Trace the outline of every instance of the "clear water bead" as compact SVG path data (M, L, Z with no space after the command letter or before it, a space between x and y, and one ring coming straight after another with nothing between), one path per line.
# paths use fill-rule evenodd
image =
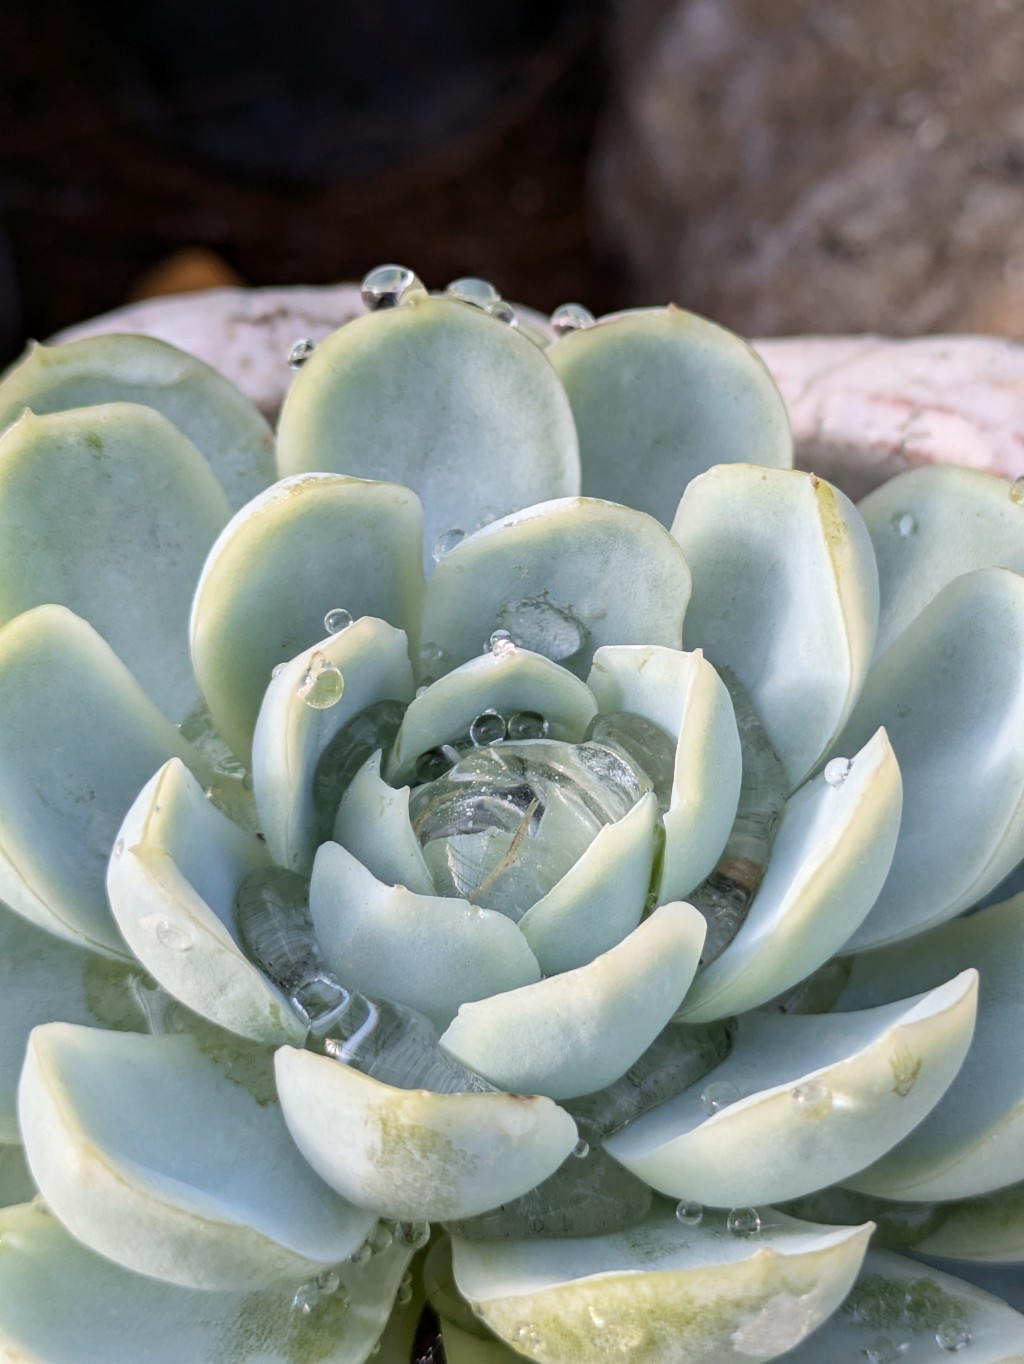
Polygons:
M841 786L846 780L852 768L852 762L849 758L838 757L829 761L824 768L823 775L826 784L834 788Z
M896 512L891 519L891 525L901 538L907 538L917 531L918 525L915 517L910 512Z
M321 1295L314 1282L311 1281L300 1286L293 1297L291 1305L294 1310L304 1315L310 1315L319 1304L321 1300Z
M572 1156L578 1159L582 1159L588 1156L590 1151L590 1143L581 1137L574 1146L571 1153Z
M431 551L432 557L435 562L439 562L459 544L465 537L465 531L460 528L451 528L440 533L434 540Z
M402 1276L396 1296L396 1305L400 1307L406 1307L411 1303L413 1296L413 1280L411 1274L407 1272Z
M490 636L484 652L489 652L497 657L504 657L513 652L517 646L510 631L506 629L496 629Z
M558 306L551 315L550 324L557 336L562 336L570 332L585 328L594 325L595 319L591 311L581 304L571 302Z
M309 360L316 348L316 344L313 340L306 338L296 340L291 346L287 357L289 366L294 369L299 369Z
M119 838L116 842L113 849L113 854L116 859L122 857L125 851L125 842L123 838Z
M182 926L166 918L161 918L156 921L155 934L158 940L162 945L175 952L188 952L194 945L194 940L190 932Z
M449 297L489 312L502 300L499 293L489 281L476 277L463 277L449 283L444 293Z
M274 666L271 672L271 678L277 678L282 674L287 665L284 661Z
M492 316L506 325L512 327L518 327L518 316L515 307L506 300L502 299L491 307L490 311Z
M761 1229L761 1219L757 1210L753 1207L733 1208L727 1216L726 1225L730 1234L739 1237L751 1237L757 1235Z
M510 741L522 741L548 738L550 730L549 722L539 712L525 711L516 713L509 717L507 724L507 736Z
M476 717L470 726L469 735L474 747L486 747L503 741L506 736L506 720L493 709L489 709Z
M458 751L448 745L442 746L426 751L417 758L414 767L414 779L418 786L430 783L447 773L459 759Z
M419 1222L399 1222L395 1224L394 1233L395 1244L415 1250L421 1249L429 1242L431 1233L429 1222L421 1221Z
M316 709L328 709L339 702L344 692L344 680L341 672L321 651L314 651L297 691L298 696L310 707Z
M584 737L623 753L633 766L643 770L650 780L662 813L666 812L670 803L675 771L676 741L663 729L646 718L630 712L618 711L597 715L587 729Z
M703 1090L700 1096L701 1105L705 1113L710 1116L737 1102L741 1097L738 1087L731 1082L720 1080L708 1084Z
M950 1353L954 1353L964 1349L970 1344L971 1335L968 1329L960 1322L942 1323L936 1330L935 1335L936 1344L943 1350Z
M1013 481L1010 485L1009 494L1011 501L1018 504L1024 504L1024 476L1020 476Z
M402 303L410 301L414 296L425 293L424 287L414 272L405 266L391 264L377 267L365 276L361 285L361 299L367 311L376 311L397 306Z
M801 1116L812 1120L824 1117L833 1108L833 1094L827 1085L818 1080L808 1080L791 1090L791 1097L795 1107Z
M703 1204L694 1200L681 1200L676 1207L675 1214L678 1221L684 1226L696 1226L701 1223L703 1216Z
M862 1351L867 1364L898 1364L900 1352L892 1340L884 1336L876 1336Z
M335 1269L327 1269L317 1275L314 1282L318 1290L325 1295L334 1295L342 1285L340 1276Z
M499 626L513 636L521 647L543 655L553 661L563 663L581 653L589 643L590 633L587 627L570 608L556 604L549 599L547 591L537 595L507 603L502 608L498 616Z
M352 624L353 618L349 611L341 606L330 610L325 614L324 621L325 632L330 635L338 635Z

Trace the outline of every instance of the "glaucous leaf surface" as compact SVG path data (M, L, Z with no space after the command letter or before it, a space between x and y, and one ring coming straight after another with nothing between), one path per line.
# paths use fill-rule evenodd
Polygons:
M683 619L690 593L690 573L679 547L654 519L624 506L589 498L568 498L539 504L513 513L468 536L441 559L427 586L422 634L424 651L435 655L440 671L448 671L487 649L494 631L506 631L513 643L557 661L581 678L588 674L595 650L605 644L656 644L680 648ZM609 592L608 583L624 584L622 593Z
M871 541L855 507L838 489L810 474L741 463L713 468L689 485L671 527L693 574L693 594L686 616L687 647L703 649L712 664L731 668L749 694L794 787L805 778L832 743L850 713L871 661L878 619L878 581Z
M433 541L449 529L469 532L518 508L579 492L579 467L576 431L566 395L542 350L514 330L476 308L424 296L402 307L382 310L355 320L319 344L289 390L278 425L278 461L283 476L319 469L396 482L415 490L424 506L424 564L429 571Z
M136 1364L141 1358L156 1364L216 1364L360 1364L371 1357L411 1255L410 1250L396 1243L358 1264L348 1260L333 1268L340 1284L307 1314L293 1304L298 1282L242 1291L203 1291L137 1274L88 1249L37 1204L0 1210L0 1236L5 1250L0 1259L0 1357L37 1364Z
M614 1234L576 1239L478 1242L452 1238L455 1276L459 1289L493 1331L542 1364L619 1364L624 1359L644 1360L646 1364L748 1364L751 1358L771 1360L797 1345L837 1308L855 1280L872 1227L832 1229L801 1222L764 1209L758 1232L748 1236L729 1233L725 1216L707 1212L698 1226L683 1226L670 1203L659 1200L645 1222Z
M321 817L315 801L314 782L319 760L336 736L369 706L384 700L410 701L413 694L413 680L405 634L381 620L366 615L293 658L270 681L262 701L253 741L253 782L260 825L273 859L281 866L308 875L313 865ZM330 705L311 704L317 700L316 688L333 676L331 669L341 674L334 687L341 693Z
M85 622L63 607L46 605L25 613L0 628L0 889L0 896L12 909L58 936L119 958L130 955L112 917L104 888L107 862L120 825L135 796L156 769L174 755L205 776L206 764L159 712L106 642Z
M671 303L667 308L644 309L608 316L591 326L570 332L546 351L568 394L579 435L583 494L633 505L668 524L688 481L713 465L745 460L788 469L794 458L787 414L779 392L759 356L736 335Z
M241 507L276 478L273 434L263 417L221 373L190 354L149 336L109 334L54 346L31 343L22 358L0 378L0 431L17 419L26 407L38 415L123 401L142 405L168 418L206 457L233 510Z
M1024 577L993 567L961 576L942 589L873 666L855 710L836 747L846 753L858 748L879 725L885 725L902 773L904 793L902 818L892 866L871 913L849 943L854 950L876 947L942 922L979 901L1024 857Z
M89 622L112 647L149 695L172 721L180 721L196 704L196 687L187 656L188 622L192 593L207 553L230 514L230 508L203 455L168 419L144 406L122 402L42 417L27 413L0 436L0 533L8 566L0 581L0 622L44 603L61 603Z
M195 591L191 621L192 662L199 686L218 730L240 757L247 758L261 702L275 666L288 661L329 634L324 617L340 607L353 619L365 615L383 618L416 640L424 582L419 558L422 514L416 495L401 486L314 472L283 480L249 503L227 525L211 551Z
M893 856L900 819L901 795L900 772L884 730L879 730L854 757L844 778L834 785L821 776L806 783L786 802L764 877L738 933L719 957L700 971L677 1016L690 1022L702 1022L755 1008L794 985L838 951L873 905Z
M293 1139L314 1170L351 1202L395 1219L441 1221L472 1216L524 1194L554 1172L568 1156L578 1137L572 1118L548 1098L498 1093L444 1094L392 1088L328 1058L288 1047L276 1052L276 1076L283 1112Z
M661 907L614 947L581 967L463 1006L441 1038L441 1044L461 1062L502 1089L518 1093L542 1093L556 1099L567 1099L600 1090L622 1075L650 1045L674 1015L694 975L707 928L702 915L691 906L677 903Z
M223 1033L217 1044L184 1034L154 1037L52 1023L34 1029L29 1041L19 1091L19 1121L31 1172L48 1205L73 1235L97 1252L135 1271L187 1287L224 1290L254 1289L309 1277L354 1253L375 1219L332 1193L305 1163L290 1140L275 1095L270 1053Z
M431 896L435 889L418 840L410 821L409 804L410 788L406 786L395 789L380 776L382 755L378 753L370 757L356 774L342 798L334 826L334 840L348 851L381 882L404 886L417 894Z
M736 1036L726 1060L679 1097L641 1117L605 1142L609 1154L658 1190L676 1198L729 1207L778 1202L847 1177L890 1149L932 1110L963 1065L974 1029L978 973L968 970L949 983L914 999L865 1011L821 1016L750 1013L738 1020Z
M256 868L271 865L265 846L256 836L240 829L210 803L201 787L178 760L172 759L146 784L121 827L107 875L107 892L117 924L136 957L172 996L203 1017L239 1035L271 1045L303 1041L306 1030L284 996L248 959L238 941L234 923L234 897L243 879Z

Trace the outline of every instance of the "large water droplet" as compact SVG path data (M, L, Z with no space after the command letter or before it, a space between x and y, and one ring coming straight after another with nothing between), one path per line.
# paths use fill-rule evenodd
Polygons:
M504 718L491 708L477 716L470 725L469 736L474 746L485 747L501 742L506 737L506 723Z
M588 728L584 737L622 752L633 765L643 771L650 780L663 814L668 808L671 797L675 768L676 742L660 727L644 717L628 712L610 712L597 715Z
M498 614L498 625L509 632L521 647L543 655L556 662L564 663L580 654L589 643L590 631L570 608L558 605L549 599L547 591L537 595L506 604Z
M1024 504L1024 476L1020 476L1013 481L1010 485L1009 494L1011 501L1018 504Z
M336 607L326 613L324 619L324 626L328 635L335 635L341 633L352 624L353 618L349 611L342 607Z
M490 653L496 657L505 657L513 653L517 646L510 631L506 629L496 629L490 636L484 652Z
M570 332L582 329L593 325L595 321L593 313L581 304L571 302L558 306L551 315L550 324L557 336L562 336Z
M361 285L361 299L367 311L376 311L397 306L425 293L422 283L411 269L400 265L378 266L365 276Z
M852 760L842 757L838 757L829 761L824 768L823 775L826 784L834 788L840 787L846 780L852 768Z
M676 1218L682 1224L688 1226L696 1226L700 1224L703 1218L704 1207L700 1202L693 1200L681 1200L676 1207Z
M761 1219L757 1210L753 1207L733 1208L727 1216L726 1225L730 1234L739 1237L751 1237L757 1235L761 1229Z
M179 952L188 952L194 945L193 935L183 926L178 924L167 918L158 918L155 927L155 935L161 944L172 951Z
M314 651L297 690L298 696L310 707L316 709L328 709L339 702L344 692L344 681L341 671L321 651Z
M910 512L895 512L891 519L891 524L893 528L901 538L908 538L917 531L918 525L915 517Z
M431 551L434 561L438 562L454 549L465 537L465 531L460 528L451 528L440 533L434 540Z
M954 1353L964 1349L970 1344L971 1336L970 1332L962 1323L956 1322L942 1323L936 1330L935 1339L938 1346L943 1350L950 1353Z
M530 711L516 713L509 717L507 728L508 739L514 741L523 741L547 738L550 731L549 723L541 713Z
M289 366L294 369L300 369L309 359L315 351L316 343L307 337L296 340L290 348L287 357Z
M737 1086L732 1082L725 1080L710 1082L702 1091L700 1097L701 1105L705 1113L710 1116L739 1101L742 1096Z
M445 292L447 296L489 312L501 301L500 295L491 283L478 277L464 277L448 283Z
M812 1120L820 1119L829 1113L833 1106L833 1095L831 1090L823 1081L811 1079L797 1086L791 1091L791 1097L795 1107L800 1116Z

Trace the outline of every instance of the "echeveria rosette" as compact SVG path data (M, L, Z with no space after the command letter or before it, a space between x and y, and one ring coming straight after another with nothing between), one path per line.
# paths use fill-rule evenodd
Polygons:
M0 1354L42 1362L318 1360L405 1360L425 1290L443 1316L449 1360L633 1361L1010 1359L1020 1356L1024 1318L975 1287L894 1251L972 1262L1024 1260L1024 1069L1007 1039L1020 1035L1024 895L975 912L1024 856L1024 508L1005 482L962 469L908 473L854 506L830 484L793 470L783 408L764 370L738 339L676 308L631 312L546 337L509 326L510 309L477 285L435 298L416 285L320 344L297 375L279 423L275 469L267 426L216 373L159 342L115 337L32 351L0 385L0 523L8 550L0 578L0 1010ZM421 1049L480 1081L462 1093L383 1082L344 1062L239 936L235 893L276 867L304 885L325 972L347 990L424 1015ZM608 1093L656 1056L659 1103L608 1122ZM346 778L324 803L324 766L348 744ZM458 823L465 799L493 802L468 830Z

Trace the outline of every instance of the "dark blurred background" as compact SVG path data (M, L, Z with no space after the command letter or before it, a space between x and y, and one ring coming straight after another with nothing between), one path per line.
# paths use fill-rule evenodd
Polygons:
M461 274L484 273L508 296L546 309L573 298L597 310L672 298L749 333L986 331L1024 335L1024 6L1010 0L605 0L307 0L293 7L261 0L0 0L0 360L11 358L28 335L41 336L142 295L213 284L324 283L360 277L371 265L392 259L414 266L431 288Z

